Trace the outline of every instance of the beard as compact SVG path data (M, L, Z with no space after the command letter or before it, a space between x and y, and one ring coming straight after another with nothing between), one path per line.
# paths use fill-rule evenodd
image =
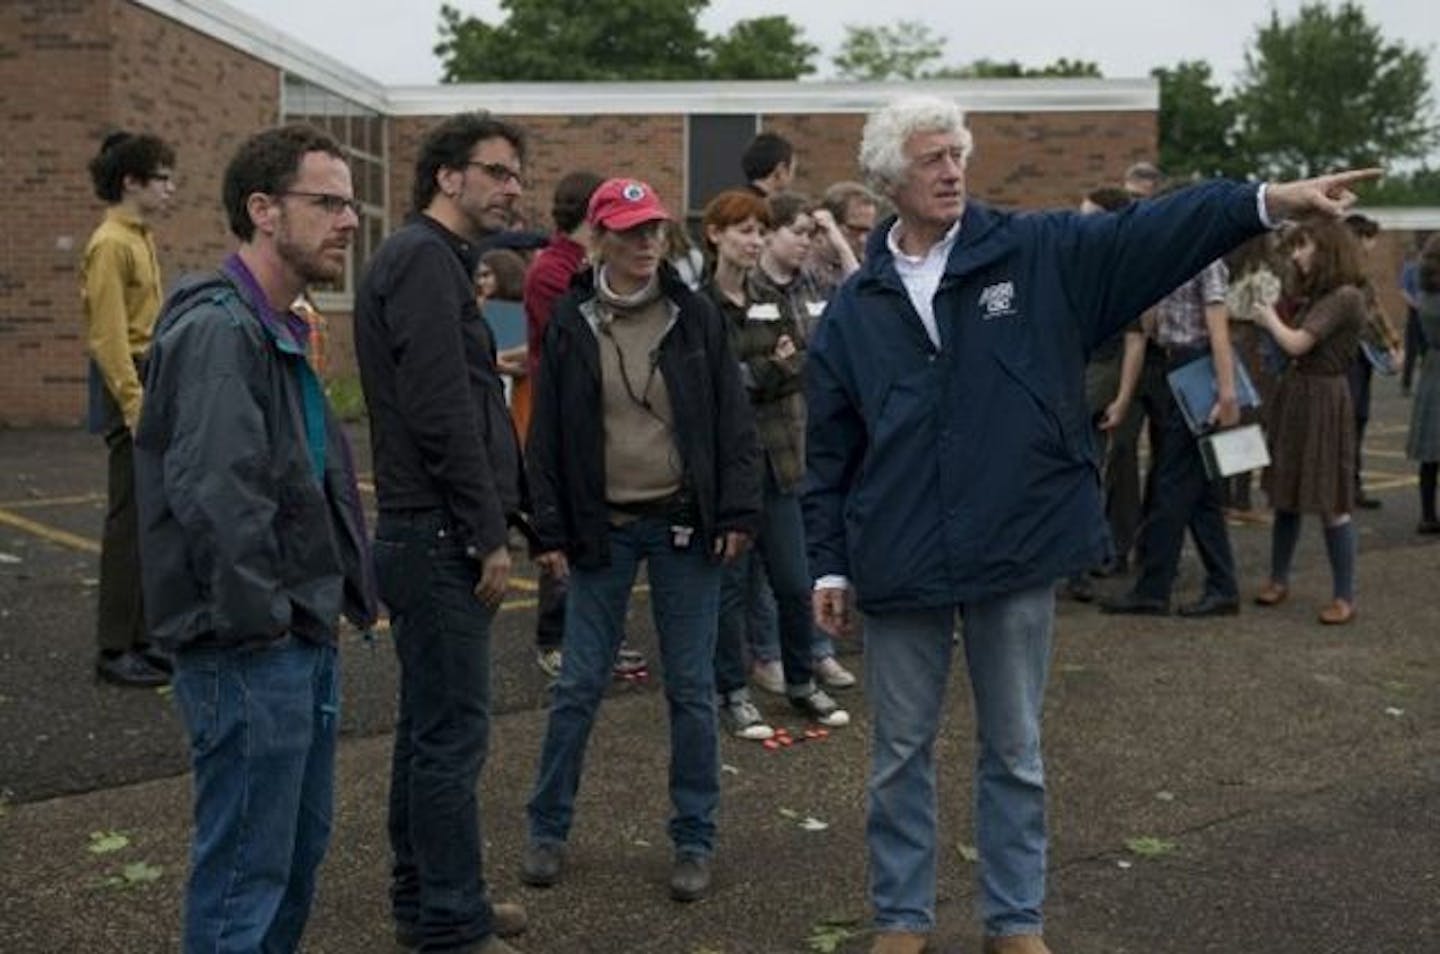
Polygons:
M326 284L335 282L343 277L345 270L345 258L333 259L330 253L337 246L328 242L315 245L308 245L296 240L283 216L275 239L277 255L308 285L313 283Z

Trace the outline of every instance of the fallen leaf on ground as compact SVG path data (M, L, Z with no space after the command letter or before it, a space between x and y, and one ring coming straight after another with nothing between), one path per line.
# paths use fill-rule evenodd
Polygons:
M1387 707L1384 711L1386 715L1393 717L1400 717L1404 715L1404 710L1396 707Z
M1177 850L1178 846L1175 842L1151 836L1142 836L1128 839L1125 843L1127 849L1134 854L1143 857L1160 857L1171 853Z
M1162 801L1169 802L1175 801L1176 797L1174 793L1166 790L1161 790L1156 793L1155 798Z
M811 816L808 816L801 821L799 826L802 830L814 832L826 830L830 827L828 823Z
M90 833L88 851L93 854L107 854L117 852L129 846L130 840L126 834L116 831L95 831Z
M961 843L957 845L957 850L962 860L968 863L975 863L979 861L978 849L971 845Z
M12 565L22 563L22 558L16 555L4 552L0 552L0 564L7 564Z
M800 817L799 812L789 808L782 807L777 810L781 816L790 819L797 819Z
M858 934L856 921L821 921L812 926L811 933L805 942L809 950L818 954L833 954L847 941Z

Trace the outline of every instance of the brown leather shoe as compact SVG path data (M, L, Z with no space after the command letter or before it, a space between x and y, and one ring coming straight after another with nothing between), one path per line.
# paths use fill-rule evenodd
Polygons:
M883 932L876 935L869 954L925 954L928 938L926 934L907 932Z
M1257 605L1271 607L1276 606L1285 601L1289 596L1288 586L1268 579L1254 597L1254 601Z
M988 937L984 939L983 954L1052 954L1040 935L1030 934L993 937Z
M1350 623L1356 615L1356 610L1352 603L1337 598L1320 610L1318 618L1322 624L1331 625L1342 625Z

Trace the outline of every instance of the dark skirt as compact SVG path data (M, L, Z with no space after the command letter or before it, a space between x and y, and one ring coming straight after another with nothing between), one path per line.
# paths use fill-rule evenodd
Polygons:
M1351 513L1354 505L1355 476L1355 440L1353 406L1349 387L1344 374L1304 374L1291 369L1280 377L1267 418L1272 462L1263 483L1274 509L1293 512L1328 514Z

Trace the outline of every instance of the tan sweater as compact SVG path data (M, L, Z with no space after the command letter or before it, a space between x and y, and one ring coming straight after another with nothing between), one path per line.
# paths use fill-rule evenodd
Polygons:
M673 416L665 380L652 355L658 359L658 346L671 317L668 303L655 288L632 303L611 295L601 282L599 308L601 326L598 330L605 437L605 469L607 502L620 507L663 499L680 491L683 469L672 429ZM616 512L615 519L624 521L626 514Z

